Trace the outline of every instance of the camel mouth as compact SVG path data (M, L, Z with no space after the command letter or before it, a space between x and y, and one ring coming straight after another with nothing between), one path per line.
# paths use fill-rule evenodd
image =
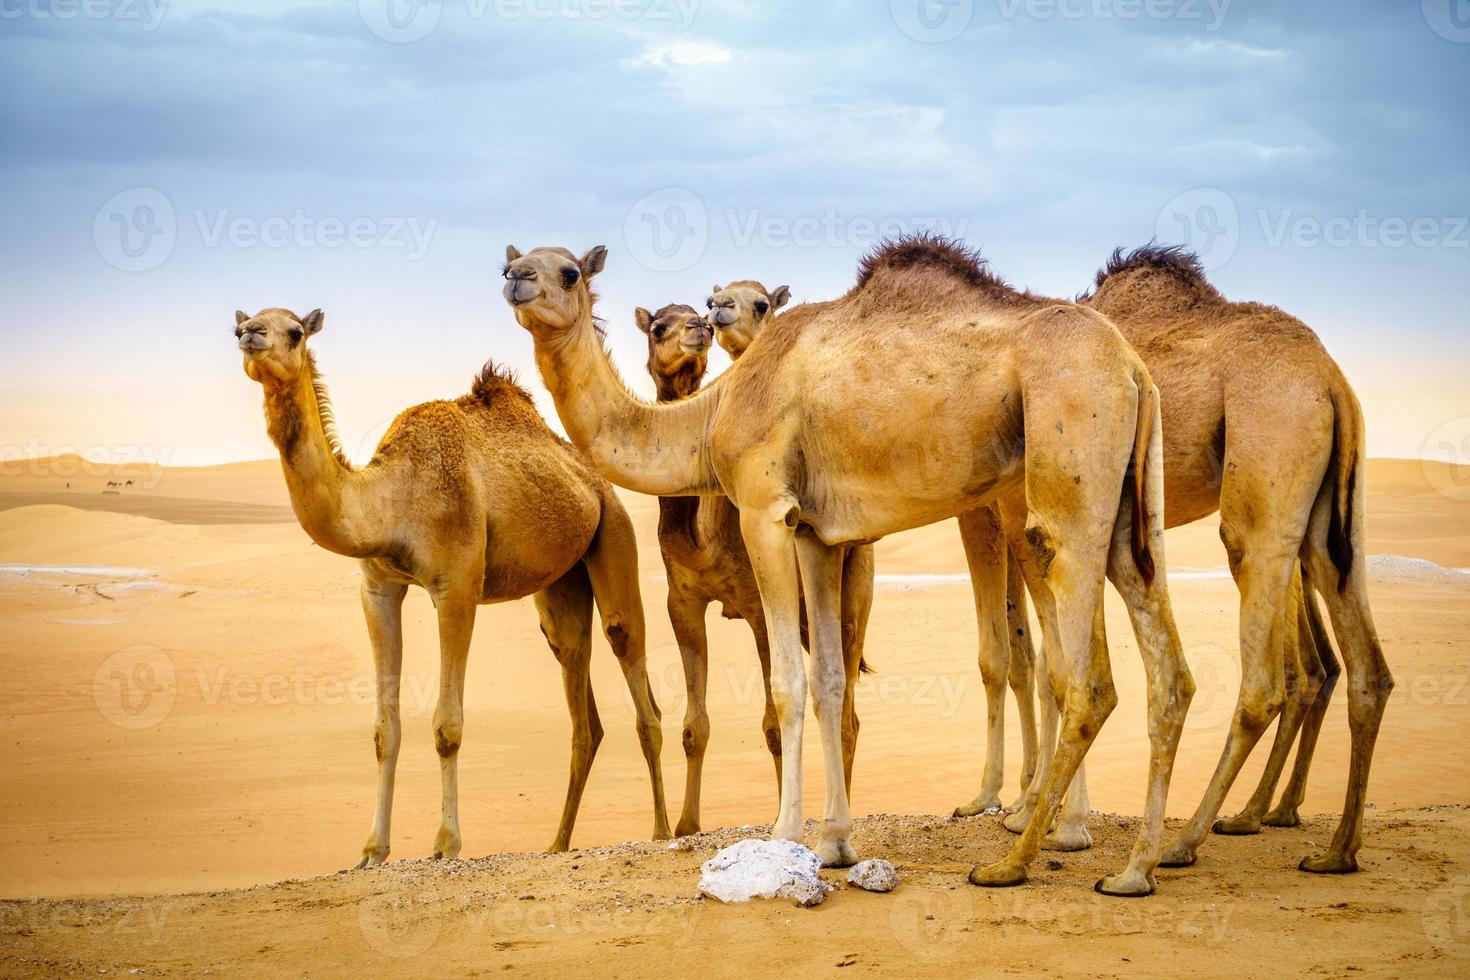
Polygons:
M540 297L540 289L529 280L516 278L509 280L503 290L503 294L508 303L514 307L524 306Z
M683 351L691 355L700 355L709 351L713 344L713 335L705 334L695 339L683 339L680 344Z
M710 320L718 327L726 327L735 324L739 318L737 313L733 308L720 306L713 309L710 314Z
M243 338L238 344L240 351L247 355L258 355L268 352L271 348L263 340L258 344L247 338Z

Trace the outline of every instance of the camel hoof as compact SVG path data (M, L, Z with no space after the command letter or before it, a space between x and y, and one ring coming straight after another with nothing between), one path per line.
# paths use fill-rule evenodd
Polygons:
M1281 828L1299 827L1301 821L1298 811L1294 808L1278 808L1267 813L1262 819L1262 825Z
M441 829L436 838L432 856L437 860L450 860L458 858L460 852L461 842L457 834Z
M673 839L673 836L666 825L655 829L651 839L655 841L665 841Z
M998 799L983 801L978 799L970 803L959 806L953 812L953 817L970 817L984 815L998 814L1005 812Z
M552 843L543 853L551 854L566 853L569 849L569 842L558 840Z
M1008 813L1002 818L1001 823L1003 828L1013 834L1019 834L1023 833L1030 821L1030 812L1023 809Z
M1212 832L1218 835L1235 836L1243 836L1259 834L1261 827L1261 819L1252 814L1243 812L1231 818L1223 818L1216 821L1212 827Z
M1166 848L1158 866L1171 868L1192 866L1197 860L1197 855L1195 849L1186 846L1178 841Z
M1315 874L1345 874L1357 872L1359 868L1356 858L1330 853L1303 859L1299 865L1299 870Z
M677 825L675 831L675 836L680 838L694 835L700 833L701 829L697 819L682 818Z
M1010 887L1022 884L1028 879L1026 865L1014 863L1007 859L984 866L977 865L969 874L969 880L971 884L982 887Z
M1151 875L1135 873L1126 870L1120 874L1104 876L1095 883L1094 892L1113 897L1148 897L1156 891L1156 883Z
M821 866L828 868L843 868L850 867L858 862L856 853L846 838L835 838L819 841L814 850L821 859Z
M1079 826L1072 828L1058 828L1046 835L1041 845L1042 849L1050 851L1069 852L1085 850L1091 848L1093 843L1090 834L1084 826Z

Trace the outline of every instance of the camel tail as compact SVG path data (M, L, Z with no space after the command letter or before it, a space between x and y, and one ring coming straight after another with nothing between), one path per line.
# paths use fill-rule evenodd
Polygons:
M1354 526L1354 516L1358 497L1362 492L1358 477L1359 462L1363 454L1362 442L1363 432L1360 407L1350 390L1332 392L1332 400L1335 414L1333 448L1325 482L1331 481L1333 496L1327 542L1329 555L1339 574L1338 585L1339 594L1346 590L1355 555L1354 543L1357 530Z
M1159 412L1158 390L1146 375L1138 379L1139 396L1136 417L1136 431L1132 464L1130 468L1134 505L1131 540L1131 549L1135 563L1147 586L1152 586L1156 573L1156 566L1150 547L1150 530L1148 518L1148 474L1147 469L1156 420Z

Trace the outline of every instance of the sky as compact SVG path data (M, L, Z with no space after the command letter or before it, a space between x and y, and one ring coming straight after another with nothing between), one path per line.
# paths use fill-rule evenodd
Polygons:
M0 0L0 331L0 460L75 451L92 457L194 465L270 457L258 386L244 377L232 334L234 309L323 308L326 328L314 341L350 454L364 460L396 412L417 402L462 394L486 357L514 366L551 420L555 414L532 367L531 343L499 296L505 245L611 249L599 287L615 358L637 390L651 395L633 308L702 302L713 284L744 278L790 284L796 301L832 298L850 286L858 259L886 235L935 229L977 245L1010 282L1055 296L1076 296L1114 247L1157 239L1194 246L1226 296L1276 303L1316 329L1363 399L1371 455L1470 460L1470 4L1467 0L802 0Z

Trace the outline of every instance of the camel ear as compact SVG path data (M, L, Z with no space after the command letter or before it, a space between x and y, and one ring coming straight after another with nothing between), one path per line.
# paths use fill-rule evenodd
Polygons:
M582 259L580 264L585 277L590 278L601 272L605 265L607 250L605 246L599 245L590 249Z
M522 257L522 253L513 245L508 245L506 248L506 262L513 262Z
M315 309L300 320L308 336L314 335L319 332L323 328L324 314L320 309Z
M778 310L790 300L790 286L782 285L775 290L771 297L772 307L772 311Z
M236 323L237 327L248 321L251 317L243 311L237 310L235 314Z
M635 309L634 317L635 322L640 330L646 334L650 332L653 318L651 312L642 307Z

